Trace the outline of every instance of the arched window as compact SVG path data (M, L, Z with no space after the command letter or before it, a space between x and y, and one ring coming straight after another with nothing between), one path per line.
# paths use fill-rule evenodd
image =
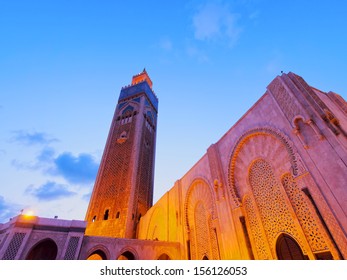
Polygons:
M130 105L129 105L123 110L122 115L124 117L131 116L134 110L134 107Z
M109 214L109 210L108 208L105 212L104 216L104 220L108 220Z
M101 250L97 250L95 251L91 254L88 256L87 260L107 260L106 254Z
M121 116L119 116L116 120L121 122L121 125L128 123L132 121L132 117L136 115L136 111L134 111L134 107L130 105L129 105L122 111Z
M46 239L40 242L32 248L26 258L28 260L55 260L57 256L58 249L56 243L51 239Z
M277 256L279 260L302 260L307 259L303 253L299 245L293 238L286 234L281 234L277 240L276 246L276 250Z
M122 253L118 258L118 260L135 260L135 257L133 253L129 251L126 251Z

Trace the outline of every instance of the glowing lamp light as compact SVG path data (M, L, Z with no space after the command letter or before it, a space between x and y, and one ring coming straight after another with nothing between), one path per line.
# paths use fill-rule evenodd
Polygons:
M22 214L27 217L31 217L34 216L34 211L32 210L28 210L24 212L26 213Z

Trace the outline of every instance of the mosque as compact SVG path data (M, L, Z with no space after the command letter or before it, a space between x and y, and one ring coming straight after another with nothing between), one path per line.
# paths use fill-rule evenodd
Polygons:
M153 205L153 191L158 105L158 99L152 88L152 81L145 70L133 77L130 85L121 89L85 220L66 220L20 215L0 225L0 260L31 259L76 260L211 260L342 259L347 259L347 103L341 96L333 92L324 92L307 84L303 78L291 72L279 75L268 85L264 94L220 140L208 147L205 154Z

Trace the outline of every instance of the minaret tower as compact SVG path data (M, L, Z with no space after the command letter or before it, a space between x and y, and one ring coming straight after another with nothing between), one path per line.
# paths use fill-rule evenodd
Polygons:
M131 85L122 88L112 122L103 155L86 215L87 226L86 235L107 236L121 238L135 238L138 221L153 204L153 190L154 174L158 100L152 89L152 82L145 69L140 73L133 76Z

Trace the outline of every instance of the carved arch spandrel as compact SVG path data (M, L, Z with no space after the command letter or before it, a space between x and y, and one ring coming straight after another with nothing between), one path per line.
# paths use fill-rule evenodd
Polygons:
M306 169L298 153L291 140L286 135L276 128L266 127L261 128L256 128L248 131L243 134L236 143L231 153L229 164L229 171L228 178L229 190L231 194L232 201L235 207L241 206L241 201L242 197L247 191L248 168L253 160L257 158L263 158L271 161L279 169L276 169L276 175L280 175L290 170L294 178L304 173Z
M202 259L203 255L208 255L209 259L219 259L219 250L217 242L213 223L216 218L216 205L215 203L216 199L212 187L204 180L199 178L193 181L188 190L186 197L184 206L185 208L185 220L186 230L190 244L191 259Z
M184 206L185 208L185 215L186 227L189 231L189 217L189 213L193 213L195 206L198 201L203 201L207 210L211 215L212 219L216 219L216 206L215 202L216 200L214 194L213 189L204 179L198 178L193 181L190 186L187 192Z

